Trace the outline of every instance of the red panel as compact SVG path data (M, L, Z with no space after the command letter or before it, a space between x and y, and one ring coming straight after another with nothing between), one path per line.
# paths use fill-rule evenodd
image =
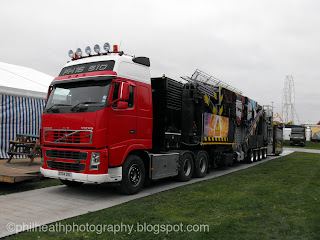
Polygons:
M137 99L138 104L137 113L137 138L140 139L152 139L153 118L152 105L152 100L151 91L152 93L151 85L141 83L137 83L137 94L138 92Z
M134 150L143 149L141 150L147 149L151 149L152 147L152 139L133 139L135 140L131 140L120 143L119 144L111 145L109 149L109 166L118 166L122 165L129 153Z

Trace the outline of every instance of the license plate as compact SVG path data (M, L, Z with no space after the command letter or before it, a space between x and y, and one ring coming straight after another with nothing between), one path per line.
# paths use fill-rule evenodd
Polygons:
M59 171L59 174L57 175L62 176L70 178L72 177L72 173L70 172L63 172Z

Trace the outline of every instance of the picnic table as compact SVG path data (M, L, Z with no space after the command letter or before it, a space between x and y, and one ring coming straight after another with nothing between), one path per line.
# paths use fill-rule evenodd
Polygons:
M17 134L17 136L15 140L11 140L8 142L12 145L7 153L10 156L7 162L8 163L12 160L13 156L18 155L27 155L30 159L29 166L31 165L35 157L41 156L41 150L39 140L39 135L25 134Z

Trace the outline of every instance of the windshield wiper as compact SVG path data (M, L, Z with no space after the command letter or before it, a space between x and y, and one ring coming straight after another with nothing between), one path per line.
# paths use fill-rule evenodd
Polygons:
M76 108L80 108L80 106L88 104L88 105L91 104L100 104L100 102L95 102L89 101L91 102L88 101L86 102L80 102L71 108L71 111L75 110Z
M46 111L53 110L52 108L54 107L61 106L73 106L69 104L53 104L52 106L45 110L48 110Z

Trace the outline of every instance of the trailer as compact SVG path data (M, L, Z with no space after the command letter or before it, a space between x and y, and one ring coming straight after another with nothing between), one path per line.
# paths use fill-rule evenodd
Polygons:
M303 126L295 126L291 128L290 143L291 146L295 145L306 146L306 128Z
M318 142L320 141L320 126L318 125L316 126L311 126L311 141Z
M94 47L96 54L91 54L90 46L86 48L87 56L83 56L81 49L77 49L76 53L68 52L73 61L68 62L49 87L47 104L43 113L41 133L42 159L41 173L46 177L57 178L69 186L78 186L85 182L95 183L118 182L121 189L125 194L135 194L141 190L145 182L174 176L178 181L187 181L194 177L203 177L214 167L231 165L236 162L245 162L250 163L264 159L269 154L280 154L282 150L282 128L273 124L272 109L266 109L255 101L243 95L241 91L199 70L190 77L183 77L184 83L165 76L150 79L150 58L129 56L118 50L116 45L111 53L110 45L106 43L102 54L98 45Z

